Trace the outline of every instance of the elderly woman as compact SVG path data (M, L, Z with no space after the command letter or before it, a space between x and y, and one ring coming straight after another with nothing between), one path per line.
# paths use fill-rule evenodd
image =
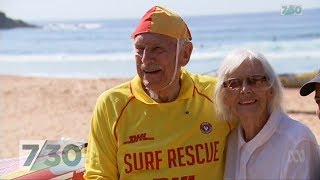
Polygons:
M215 98L218 113L224 120L239 120L238 127L231 132L228 138L226 165L224 179L319 179L320 165L318 144L312 132L305 126L289 117L284 111L282 104L282 86L273 69L262 54L249 50L242 49L234 51L225 58L220 67L218 73L218 80L217 87L215 91Z

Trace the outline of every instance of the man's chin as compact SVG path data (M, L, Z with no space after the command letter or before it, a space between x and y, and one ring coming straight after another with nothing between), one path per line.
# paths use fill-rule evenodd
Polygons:
M143 80L143 84L145 88L145 89L149 90L156 91L161 89L159 83L152 82L145 80Z
M161 88L160 82L158 81L153 81L145 79L144 80L143 78L142 83L146 89L148 89L156 91L156 90Z
M320 110L319 108L316 112L317 115L320 121Z
M150 85L146 86L145 84L145 89L149 90L150 91L156 92L160 91L161 88L159 86L153 85L155 86Z

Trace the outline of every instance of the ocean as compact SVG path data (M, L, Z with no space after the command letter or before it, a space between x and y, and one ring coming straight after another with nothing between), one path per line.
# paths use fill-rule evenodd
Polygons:
M41 28L35 29L22 28L0 31L0 74L70 78L100 78L131 77L136 74L132 40L130 36L140 19L121 19L117 20L40 21L28 22L41 26ZM271 63L278 74L295 73L299 74L317 71L320 69L320 8L311 10L304 10L302 15L282 15L278 12L248 14L183 17L189 26L193 39L194 50L189 63L185 68L192 72L203 74L212 73L216 71L219 65L228 52L236 48L253 48L263 53Z

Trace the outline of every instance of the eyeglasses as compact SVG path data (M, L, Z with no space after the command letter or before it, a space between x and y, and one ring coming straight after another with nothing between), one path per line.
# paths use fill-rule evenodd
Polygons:
M228 79L227 81L223 82L223 87L226 88L231 91L236 91L240 89L243 86L244 80L248 86L249 85L251 88L258 89L264 89L270 87L269 78L265 76L261 75L254 75L249 77L248 77L244 79L232 78Z

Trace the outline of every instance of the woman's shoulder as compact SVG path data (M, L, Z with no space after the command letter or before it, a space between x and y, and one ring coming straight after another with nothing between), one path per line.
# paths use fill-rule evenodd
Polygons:
M229 133L228 138L228 144L235 144L238 140L238 128L240 127L237 126Z
M286 114L282 114L284 115L281 117L279 129L278 133L282 134L282 135L287 137L288 141L295 144L305 140L309 141L313 141L316 142L316 140L314 135L310 129L305 125L298 121L293 119Z

